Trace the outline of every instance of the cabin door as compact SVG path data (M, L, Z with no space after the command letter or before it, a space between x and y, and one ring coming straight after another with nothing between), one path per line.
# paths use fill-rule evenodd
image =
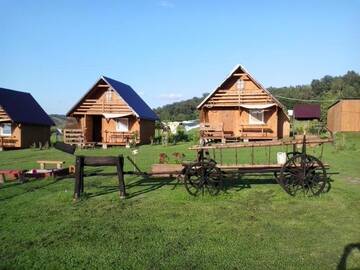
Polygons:
M102 116L95 115L94 117L93 115L93 141L96 142L102 142Z

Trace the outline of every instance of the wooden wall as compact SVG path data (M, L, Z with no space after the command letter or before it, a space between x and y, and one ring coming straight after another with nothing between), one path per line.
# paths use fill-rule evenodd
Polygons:
M201 121L203 123L211 123L216 124L223 123L223 127L225 132L232 132L236 136L240 136L240 125L249 125L249 110L241 107L235 107L233 108L223 108L209 109L205 110L204 115ZM268 127L272 129L270 136L276 137L278 131L277 124L277 111L276 106L264 109L264 121Z
M155 134L155 121L141 119L139 125L140 123L140 138L141 144L148 144L151 142L151 138L154 138Z
M30 147L34 142L38 147L40 142L41 142L43 146L46 143L50 143L50 126L44 126L32 125L22 124L20 125L21 135L21 148L26 148Z
M44 126L24 124L11 123L12 133L12 135L5 138L10 138L16 140L16 144L12 147L19 148L27 148L31 147L35 142L37 147L38 147L40 142L43 146L47 143L50 143L50 136L51 134L50 130L50 126Z
M0 123L3 122L10 122L11 120L10 118L5 111L4 111L2 107L0 105Z
M285 114L283 110L281 109L279 109L278 112L278 137L281 138L285 138L290 136L290 122L288 118Z
M342 100L333 106L328 110L327 121L327 125L329 129L333 132L337 132L338 131L343 132L360 131L360 100Z
M327 126L329 130L333 132L340 131L341 131L341 102L339 102L333 106L328 110L327 115Z
M154 137L155 131L155 121L146 120L138 119L134 116L130 116L126 118L130 119L129 120L129 132L137 133L139 137L141 145L142 144L150 143L150 137ZM93 119L94 115L87 115L79 118L79 122L84 132L85 139L89 142L93 142ZM102 119L102 128L101 132L102 136L102 141L105 142L110 131L111 132L116 132L116 119L106 119L104 116Z
M86 114L90 115L92 114L97 115L95 114L110 113L132 113L131 109L124 101L119 95L116 91L112 91L112 99L107 101L106 96L106 92L111 87L105 83L107 82L100 80L93 88L87 96L82 99L79 105L75 108L73 112L71 112L71 116L82 115Z
M274 103L271 97L262 89L258 86L245 74L240 76L232 76L217 89L213 96L209 98L204 106L207 107L228 107L237 106L240 104L255 104ZM237 88L237 81L241 78L244 82L244 90L240 91Z

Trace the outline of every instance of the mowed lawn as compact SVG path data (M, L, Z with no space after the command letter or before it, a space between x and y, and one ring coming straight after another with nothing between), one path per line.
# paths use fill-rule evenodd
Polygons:
M0 187L0 269L228 269L336 269L346 245L360 242L360 135L349 134L338 136L336 147L328 144L324 149L324 161L331 165L330 176L333 181L331 191L315 198L290 197L275 183L272 175L244 176L237 181L232 181L226 187L226 191L215 197L208 196L190 197L182 185L170 179L144 179L133 176L126 176L128 199L119 201L116 176L94 174L114 172L114 168L86 168L85 195L79 202L73 202L74 179L70 178L59 180L34 180L24 184L16 183L6 183ZM28 150L0 152L0 169L37 168L36 160L66 160L66 164L74 164L74 157L55 150ZM194 159L194 153L187 150L191 143L172 146L141 146L136 161L143 170L148 170L151 164L157 162L159 153L166 152L170 157L173 152L184 152L187 159ZM107 150L99 149L78 151L77 154L98 155L130 155L130 150L121 148L112 148ZM360 269L360 252L354 250L348 258L347 265L349 269ZM258 163L268 159L265 149L256 149L255 156ZM240 161L250 163L250 150L242 150L238 153ZM229 151L224 154L224 162L229 162L233 152ZM279 148L271 151L271 159L275 161L276 151L284 150ZM126 170L133 170L132 166L126 161ZM318 155L321 151L317 149L309 152Z

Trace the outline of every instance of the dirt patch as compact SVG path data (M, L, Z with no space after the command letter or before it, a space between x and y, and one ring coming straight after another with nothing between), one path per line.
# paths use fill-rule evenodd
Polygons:
M351 183L354 184L360 184L360 178L358 177L345 177L345 179L346 181Z

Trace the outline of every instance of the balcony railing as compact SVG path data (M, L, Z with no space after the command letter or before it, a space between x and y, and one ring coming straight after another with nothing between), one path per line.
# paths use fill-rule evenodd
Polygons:
M19 140L13 137L1 136L0 137L0 148L3 149L8 148L12 148L16 147L16 144L18 141Z

